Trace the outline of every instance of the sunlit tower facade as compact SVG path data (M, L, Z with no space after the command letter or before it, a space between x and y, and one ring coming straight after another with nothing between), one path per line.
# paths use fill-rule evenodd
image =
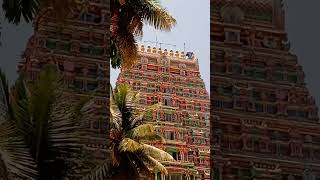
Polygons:
M150 143L155 146L164 150L171 154L176 161L174 162L163 162L169 173L168 177L160 173L156 173L153 179L162 180L166 179L177 180L199 180L201 179L210 180L210 166L209 111L209 96L205 88L205 85L200 75L198 60L191 52L187 53L170 50L139 46L139 57L134 68L127 70L122 70L118 78L117 83L128 83L134 90L139 92L140 96L140 103L141 107L147 107L158 103L162 104L160 108L154 111L152 119L150 122L154 124L159 135L162 135L166 140L165 144L154 142Z

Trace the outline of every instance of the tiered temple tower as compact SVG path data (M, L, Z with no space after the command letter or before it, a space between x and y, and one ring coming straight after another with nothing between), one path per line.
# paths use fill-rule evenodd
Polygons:
M311 97L305 84L302 67L298 64L297 57L289 52L290 48L284 26L284 13L281 0L211 0L211 80L212 129L212 151L214 180L259 179L269 180L280 179L292 180L309 179L320 179L320 127L317 108L313 97Z
M129 70L123 70L118 77L118 83L128 83L132 88L140 93L140 103L143 108L152 104L161 103L161 107L153 113L153 118L150 122L155 124L157 128L157 132L166 139L165 145L154 143L154 145L170 153L177 162L163 162L169 171L169 175L166 179L177 180L183 179L187 180L210 179L210 172L209 121L209 97L203 81L200 76L198 61L191 53L176 52L148 47L141 46L139 49L139 58L135 67ZM155 179L162 180L166 178L159 173L155 173Z
M110 155L106 153L107 145L108 124L109 90L109 49L110 39L109 35L110 19L110 6L108 2L104 0L88 0L83 4L73 7L73 11L66 17L64 22L60 22L55 18L55 14L49 9L42 9L34 21L34 34L29 40L25 51L22 56L22 60L18 67L20 73L24 73L31 82L36 79L41 69L46 65L50 64L56 66L63 76L65 84L67 88L64 92L69 94L70 100L76 100L88 95L93 95L96 99L95 107L96 115L92 122L88 124L88 129L98 136L91 139L86 139L86 149L93 152L93 156L104 158Z

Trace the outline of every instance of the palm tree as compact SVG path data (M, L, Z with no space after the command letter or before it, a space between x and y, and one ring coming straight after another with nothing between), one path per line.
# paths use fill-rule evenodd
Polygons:
M112 179L120 180L129 179L140 179L142 175L150 176L153 171L161 172L167 175L167 170L159 161L174 161L173 157L165 151L144 143L146 141L154 140L155 141L164 141L163 138L157 135L154 126L150 124L144 124L143 121L150 117L151 113L157 108L157 105L151 107L146 110L140 109L137 106L138 94L132 91L127 84L121 84L111 93L110 108L111 115L110 120L111 131L110 135L112 156ZM98 180L102 180L109 171L106 161L105 164L96 168L96 170L83 179Z
M156 29L164 31L169 31L175 26L176 22L175 18L168 13L168 11L161 6L159 0L111 0L111 45L112 50L111 56L112 64L113 68L120 67L124 68L128 68L132 66L137 59L137 55L136 38L143 36L143 27L144 23L148 24L152 26Z
M81 142L82 130L82 124L90 118L90 102L82 103L78 105L69 102L71 101L63 92L63 86L60 77L53 67L45 67L41 73L38 80L29 85L22 77L18 79L14 87L11 92L11 99L12 115L19 132L24 138L24 140L30 150L32 156L38 166L39 176L40 180L44 179L48 180L55 179L61 179L71 177L76 173L73 168L79 164L77 157L82 146Z
M143 36L143 27L144 23L148 24L159 30L166 31L170 31L176 23L176 21L160 4L159 0L111 0L111 46L112 50L111 57L111 63L112 67L116 68L118 67L127 68L132 66L136 60L137 56L136 38ZM63 21L72 10L75 7L81 3L80 8L85 9L85 3L77 0L3 0L3 11L4 9L6 19L10 22L17 24L21 22L22 18L27 22L31 22L39 12L45 13L52 10L57 17L59 21Z
M7 102L9 99L8 83L4 74L0 68L0 175L1 179L7 180L12 179L27 179L34 180L37 176L36 165L31 156L27 147L24 143L23 138L18 134L17 129L10 119L11 118L10 114L8 110Z

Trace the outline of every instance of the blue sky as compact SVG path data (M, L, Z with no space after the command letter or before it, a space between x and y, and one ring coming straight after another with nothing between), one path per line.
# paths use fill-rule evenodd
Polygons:
M162 45L162 48L173 49L180 51L180 52L184 50L184 42L186 52L190 51L194 52L199 61L200 66L200 70L201 76L205 83L207 91L209 92L210 84L210 5L209 7L210 1L208 0L201 0L197 1L193 0L161 0L161 4L176 18L177 24L171 32L160 32L149 26L144 26L144 33L143 37L139 42L140 44L144 44L152 46L155 46L155 44L148 43L143 41L156 41L164 43L171 44L175 45L176 47L169 45ZM114 85L118 76L119 70L115 70L111 68L111 83L114 87Z

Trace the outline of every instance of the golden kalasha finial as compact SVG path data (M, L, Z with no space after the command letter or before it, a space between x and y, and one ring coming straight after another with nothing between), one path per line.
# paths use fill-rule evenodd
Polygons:
M166 49L164 49L164 53L163 53L166 57L168 54L168 50Z
M185 52L181 52L181 58L185 58L186 57Z
M140 49L143 53L145 50L145 49L144 45L141 45L141 49Z
M153 47L152 53L156 53L157 51L155 47Z
M158 52L161 56L162 54L162 49L160 48L159 47Z
M170 50L170 56L173 56L174 54L173 50Z
M147 52L150 53L151 53L151 47L149 45L147 48Z
M176 57L179 58L179 51L176 51L175 54Z

